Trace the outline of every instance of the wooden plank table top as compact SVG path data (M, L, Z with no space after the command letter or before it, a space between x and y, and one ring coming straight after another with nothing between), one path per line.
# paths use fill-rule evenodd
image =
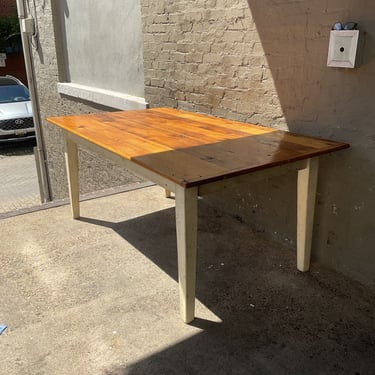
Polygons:
M152 109L57 117L48 118L48 121L85 140L156 173L184 187L190 187L244 174L263 169L308 158L350 147L345 143L304 136L270 128L167 108Z
M318 169L318 160L320 155L350 147L346 143L314 138L265 127L167 108L152 109L57 117L52 117L47 120L63 129L66 144L65 153L72 211L73 218L80 218L79 198L78 145L91 149L99 154L116 162L165 188L168 192L173 191L175 196L178 267L181 317L186 323L194 319L196 270L198 200L199 196L240 184L249 184L254 175L263 178L286 167L297 172L297 268L301 271L309 270Z

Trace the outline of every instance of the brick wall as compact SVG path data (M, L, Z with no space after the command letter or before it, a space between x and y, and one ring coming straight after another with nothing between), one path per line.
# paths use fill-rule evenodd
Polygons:
M375 209L375 142L374 122L375 113L373 88L375 84L375 61L372 54L375 49L375 25L367 15L375 13L375 3L369 0L352 1L348 0L285 1L267 0L162 0L158 1L142 0L146 97L151 106L170 106L256 123L300 133L345 141L351 144L351 149L321 158L313 244L313 259L375 285L375 236L373 216ZM277 240L295 245L296 175L269 180L232 191L213 195L204 201L228 212L256 230L274 236ZM326 67L329 34L332 23L354 21L359 23L362 34L361 66L356 69L339 69Z
M243 0L226 1L222 0L209 0L192 2L186 1L153 1L143 0L142 5L144 40L144 55L146 98L152 106L171 106L256 123L261 122L283 127L284 120L264 52L247 2ZM262 104L256 99L262 96Z

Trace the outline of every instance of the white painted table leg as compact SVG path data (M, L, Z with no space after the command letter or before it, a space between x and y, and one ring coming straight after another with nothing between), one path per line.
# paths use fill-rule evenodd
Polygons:
M183 321L187 323L191 322L194 318L195 314L195 296L196 274L197 233L198 210L197 187L186 189L177 185L175 193L176 209L176 225L177 241L178 263L179 290L180 298L180 310Z
M67 175L69 186L69 192L71 205L72 215L75 219L80 216L79 197L79 188L78 165L78 154L77 145L73 141L66 137L65 142L65 155Z
M310 264L311 249L313 225L317 184L318 170L318 158L307 159L307 167L298 171L297 203L297 269L301 271L308 271Z

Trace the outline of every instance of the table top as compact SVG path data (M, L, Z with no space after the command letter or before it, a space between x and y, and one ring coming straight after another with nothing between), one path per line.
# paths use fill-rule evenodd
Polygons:
M191 187L272 167L320 155L349 147L347 143L338 142L300 135L271 128L245 123L169 108L153 108L155 109L136 110L56 117L49 117L48 121L75 135L158 174L184 187Z

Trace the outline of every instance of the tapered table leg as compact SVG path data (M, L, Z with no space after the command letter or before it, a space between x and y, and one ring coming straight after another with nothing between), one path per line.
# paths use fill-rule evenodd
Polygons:
M193 187L188 189L178 186L175 191L176 211L176 225L177 241L178 263L178 272L180 303L180 310L183 321L187 323L191 322L194 318L195 314L195 298L196 276L197 233L198 208L197 193L197 188Z
M77 144L71 140L67 137L65 137L65 156L67 175L69 186L69 192L71 205L72 215L74 219L79 218L80 214L79 199L79 187L78 164L78 155Z
M318 171L318 158L307 159L307 167L298 171L297 203L297 269L304 272L308 271L310 264L312 237L315 205Z

